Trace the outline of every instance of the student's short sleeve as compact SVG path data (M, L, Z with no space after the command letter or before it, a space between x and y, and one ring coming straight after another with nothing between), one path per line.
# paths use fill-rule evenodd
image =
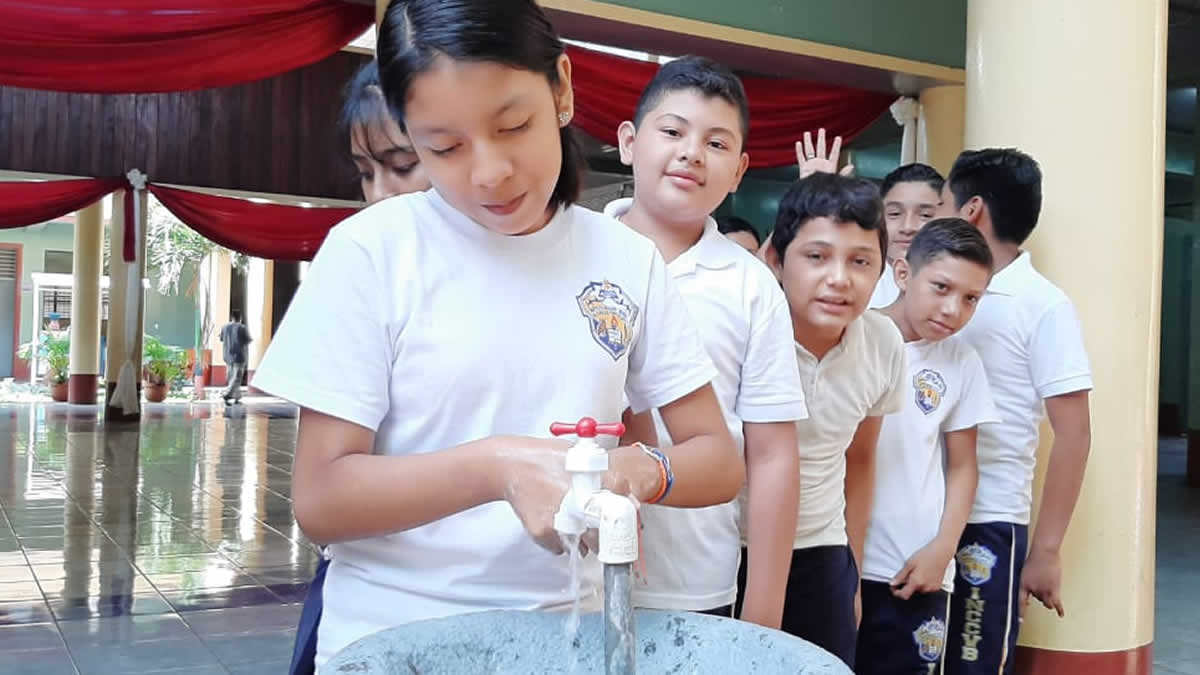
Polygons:
M872 408L868 411L867 416L871 417L891 414L899 411L903 408L904 399L906 372L904 343L897 330L889 319L888 322L893 334L888 335L888 350L880 360L884 377L887 383L883 393Z
M1081 326L1073 305L1068 300L1054 305L1043 314L1035 329L1030 348L1030 375L1038 395L1041 399L1092 389L1093 385L1089 362L1083 342Z
M384 286L366 246L341 232L341 224L331 232L315 258L298 290L253 379L256 388L310 409L357 424L375 431L386 414L389 404L388 386L391 369L391 350L380 300Z
M626 386L630 406L636 414L667 405L697 390L715 378L716 370L709 357L660 254L654 250L649 277L641 330L630 354Z
M987 377L980 358L975 350L964 344L961 353L960 384L960 391L953 407L943 422L942 430L946 432L963 430L987 423L995 423L1000 421L999 415L995 407Z
M754 288L757 296L751 304L751 326L747 348L741 371L740 385L734 411L743 422L758 423L787 422L809 418L796 359L794 337L791 318L783 292L776 283L765 282Z

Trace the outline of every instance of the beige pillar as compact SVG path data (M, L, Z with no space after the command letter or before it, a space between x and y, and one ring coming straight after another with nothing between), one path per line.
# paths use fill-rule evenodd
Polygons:
M68 399L70 403L95 404L99 377L99 352L101 296L100 283L102 264L102 243L103 239L102 200L77 212L73 246L73 276L70 331L71 340L70 351Z
M927 88L921 91L919 97L922 113L921 125L924 131L924 143L918 146L918 161L932 166L945 176L949 173L954 161L964 147L965 87L960 85L948 85Z
M211 331L207 339L207 348L211 350L212 364L218 366L223 370L228 369L223 357L222 343L219 338L220 330L230 319L231 286L232 280L232 264L230 252L221 248L209 255L205 260L202 273L206 275L203 280L208 290L208 294L204 301L208 304L207 311L211 321ZM219 381L224 382L224 374Z
M382 21L387 8L390 3L390 0L375 0L376 12L376 28L382 23Z
M1162 253L1167 0L972 0L968 1L966 147L1006 146L1024 149L1040 162L1044 175L1044 202L1040 223L1028 245L1038 269L1065 290L1079 309L1095 382L1092 398L1092 447L1083 490L1063 548L1063 593L1067 616L1062 620L1032 601L1021 634L1016 672L1101 675L1150 673L1149 645L1153 632L1157 380ZM1050 437L1044 433L1035 496L1039 495Z
M274 261L255 258L251 258L247 275L247 308L245 322L253 340L250 346L248 357L248 370L255 371L270 342L271 336L273 305Z
M141 413L125 414L120 407L112 407L111 400L121 369L128 357L127 346L129 340L133 342L134 365L138 381L137 388L141 390L141 364L145 295L144 290L138 289L136 307L127 307L127 285L133 281L127 273L128 267L123 261L123 248L125 221L124 194L123 190L114 192L110 244L110 265L109 312L106 363L106 420L114 422L137 421ZM141 202L139 210L143 218L141 230L142 235L138 244L138 258L141 278L145 277L145 255L146 247L145 230L146 194L141 190L140 195ZM126 334L126 312L137 312L137 333L131 336Z

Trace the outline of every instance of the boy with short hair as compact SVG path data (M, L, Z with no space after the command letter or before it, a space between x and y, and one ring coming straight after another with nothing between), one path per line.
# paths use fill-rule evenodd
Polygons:
M874 488L875 451L883 416L899 409L904 391L904 345L897 326L882 314L867 311L868 301L882 270L887 241L878 189L869 181L826 173L815 173L799 180L782 199L767 259L783 285L792 318L796 357L810 416L796 425L800 468L800 501L782 629L825 648L853 667L857 620L858 574Z
M713 383L727 425L744 457L747 466L746 513L751 589L741 618L772 627L779 627L797 502L795 421L808 416L791 346L791 324L785 299L770 271L742 248L722 235L709 214L737 187L749 163L744 147L749 125L748 103L740 80L724 66L700 57L684 57L664 65L644 90L632 121L623 122L618 129L621 160L634 168L634 197L609 204L605 212L656 242L718 373ZM730 617L735 599L741 538L737 502L695 510L646 506L642 508L646 585L635 589L635 603L642 607L702 611ZM645 442L656 436L664 443L672 442L656 410L652 419L637 415L629 431ZM648 425L656 431L635 432Z
M763 242L758 233L748 221L736 216L724 216L716 219L719 232L735 243L744 248L752 254L756 255Z
M863 610L857 645L856 672L862 675L920 675L936 672L944 653L949 594L953 589L953 557L972 505L977 477L975 446L978 425L998 421L982 362L974 349L956 334L971 318L991 276L992 256L980 232L967 222L956 218L929 221L915 236L903 257L893 260L899 299L881 312L895 321L906 343L906 376L903 409L884 418L879 443L881 464L866 544L862 586Z
M981 427L978 438L979 481L974 506L959 545L946 668L949 674L1010 673L1020 620L1031 594L1062 617L1060 547L1080 490L1090 446L1089 393L1093 384L1078 317L1068 296L1034 269L1029 253L1020 248L1036 226L1041 208L1041 170L1031 157L1014 149L987 149L961 153L942 190L941 215L957 215L977 226L994 255L993 277L975 315L961 334L981 355L1002 423ZM1054 436L1036 531L1028 538L1039 424L1048 415Z
M918 162L899 167L883 178L880 188L884 203L884 215L888 230L889 244L884 271L870 301L870 307L874 309L884 308L895 302L899 295L893 270L894 261L904 258L912 239L923 226L935 217L941 198L941 190L945 179L932 167Z

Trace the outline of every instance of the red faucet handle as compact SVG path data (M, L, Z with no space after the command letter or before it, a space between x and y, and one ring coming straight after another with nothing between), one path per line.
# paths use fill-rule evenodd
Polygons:
M595 419L588 417L583 417L575 424L556 422L550 426L550 432L556 436L569 435L574 434L581 438L594 438L598 435L603 435L619 437L625 433L625 425L619 422L607 424L599 424Z

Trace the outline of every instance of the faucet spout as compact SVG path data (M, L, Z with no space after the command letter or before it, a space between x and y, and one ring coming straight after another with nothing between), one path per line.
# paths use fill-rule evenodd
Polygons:
M572 482L554 518L554 528L563 534L578 535L589 529L597 529L599 536L598 558L604 567L604 594L605 662L607 675L635 675L635 638L633 622L632 583L632 567L639 557L639 524L636 504L632 499L601 488L603 474L608 468L607 452L594 441L596 434L619 436L625 432L622 424L600 425L592 418L583 418L575 425L556 423L550 427L554 435L577 434L580 440L567 451L566 466Z

